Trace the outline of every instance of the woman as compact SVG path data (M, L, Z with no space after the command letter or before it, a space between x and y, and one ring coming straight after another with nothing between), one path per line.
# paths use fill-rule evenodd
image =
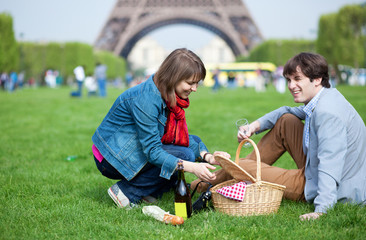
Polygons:
M189 107L189 94L197 90L198 83L205 78L206 72L204 65L197 55L186 49L176 49L165 59L157 72L146 81L126 91L119 96L98 128L92 138L93 142L93 152L96 164L101 173L108 178L120 180L108 189L108 193L119 207L124 207L139 203L143 199L149 197L159 197L165 192L169 191L174 185L177 177L175 172L178 160L182 159L185 171L193 173L199 178L206 181L215 180L215 175L208 170L216 168L210 164L218 164L199 137L193 135L189 136L183 108ZM205 159L206 163L194 163L197 158ZM215 153L230 157L226 152L216 152Z

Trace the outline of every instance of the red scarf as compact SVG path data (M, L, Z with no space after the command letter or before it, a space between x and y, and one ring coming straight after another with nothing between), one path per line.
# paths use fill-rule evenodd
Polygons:
M161 140L163 144L171 144L189 147L189 141L188 128L186 122L185 116L185 112L182 108L187 108L189 105L189 99L181 99L176 95L176 107L171 107L169 102L166 103L170 111L169 112L167 122L165 128L164 134Z

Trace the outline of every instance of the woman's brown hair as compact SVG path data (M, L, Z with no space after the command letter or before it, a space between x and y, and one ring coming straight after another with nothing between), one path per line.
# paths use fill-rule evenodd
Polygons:
M165 101L169 102L171 106L176 106L175 88L178 83L183 80L190 79L193 75L193 81L197 81L204 80L206 74L206 70L204 65L200 58L196 54L189 50L185 48L181 48L173 51L163 62L154 76L154 81L162 96Z

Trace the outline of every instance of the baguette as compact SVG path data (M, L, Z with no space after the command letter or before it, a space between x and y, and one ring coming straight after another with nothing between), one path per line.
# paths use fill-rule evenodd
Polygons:
M184 223L184 219L182 217L170 214L164 214L164 223L169 224L176 225L180 225Z

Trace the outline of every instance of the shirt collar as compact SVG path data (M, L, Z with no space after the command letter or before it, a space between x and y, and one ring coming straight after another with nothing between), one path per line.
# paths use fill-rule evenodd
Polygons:
M310 117L314 108L315 108L320 97L321 92L325 89L324 88L323 86L321 89L303 109L303 111L304 111L306 115Z

